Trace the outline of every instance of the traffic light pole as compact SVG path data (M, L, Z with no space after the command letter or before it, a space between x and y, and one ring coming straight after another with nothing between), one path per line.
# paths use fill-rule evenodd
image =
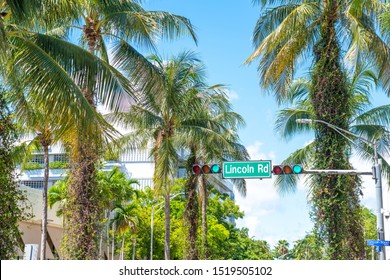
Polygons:
M381 165L379 164L377 148L376 142L373 146L374 150L374 159L373 174L373 178L375 181L376 192L377 210L376 208L377 214L377 222L378 240L385 240L384 231L384 221L382 212L383 206L382 180L381 171ZM380 260L384 260L386 259L384 246L382 247L379 253L380 255Z

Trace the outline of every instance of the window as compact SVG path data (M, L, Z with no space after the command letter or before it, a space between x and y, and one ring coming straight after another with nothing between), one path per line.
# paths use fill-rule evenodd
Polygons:
M44 182L42 181L21 181L21 185L22 184L29 187L36 189L43 189Z
M44 164L44 155L40 154L37 154L33 155L33 156L31 160L31 162L35 162L40 164Z
M68 162L68 159L66 154L54 154L54 158L53 161L66 162Z

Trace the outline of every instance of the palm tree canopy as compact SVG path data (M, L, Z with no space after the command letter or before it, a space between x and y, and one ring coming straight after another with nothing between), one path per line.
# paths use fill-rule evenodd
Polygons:
M259 58L258 69L261 85L266 88L275 90L275 94L278 99L284 99L299 67L306 63L313 55L314 47L319 38L319 29L321 25L321 18L328 1L267 1L253 0L254 3L260 4L263 13L257 22L253 32L253 43L255 50L245 63L250 63ZM353 69L367 57L373 61L385 88L389 90L390 62L390 51L387 36L374 27L379 23L376 15L382 13L385 7L381 1L357 1L338 1L338 13L337 18L338 38L348 66ZM381 20L383 27L386 21Z
M382 159L383 174L388 178L390 174L390 166L386 159L390 152L389 148L390 134L389 130L390 124L390 104L372 108L369 95L377 80L370 66L366 64L366 67L359 67L353 77L349 77L349 90L354 93L350 106L353 113L349 121L349 131L373 143L379 140L378 150ZM291 103L293 107L280 110L277 116L275 127L276 132L283 138L287 140L299 133L304 133L315 128L310 125L297 123L296 119L315 119L312 106L306 98L310 91L311 83L303 79L299 79L293 83L287 95L289 99L287 103ZM310 168L315 144L312 142L304 147L294 152L282 162L285 164L296 163L302 164L306 168ZM275 183L279 191L283 193L295 190L298 179L296 175L289 176L285 175L283 176L278 176ZM362 159L372 161L373 149L357 139L351 139L354 143L349 143L351 148L353 148Z

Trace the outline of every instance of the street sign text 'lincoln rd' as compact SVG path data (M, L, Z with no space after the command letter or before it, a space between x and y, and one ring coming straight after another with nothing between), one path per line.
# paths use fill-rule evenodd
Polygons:
M265 160L263 161L251 161L229 162L223 162L222 171L223 178L227 179L240 178L246 179L255 178L271 178L271 160Z

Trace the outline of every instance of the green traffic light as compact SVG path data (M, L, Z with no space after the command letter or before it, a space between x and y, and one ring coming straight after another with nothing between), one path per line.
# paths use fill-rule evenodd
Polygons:
M219 173L220 172L220 168L219 165L215 164L213 166L212 164L211 171L213 173Z
M300 174L303 170L302 166L300 165L294 165L293 168L293 173L296 174Z

